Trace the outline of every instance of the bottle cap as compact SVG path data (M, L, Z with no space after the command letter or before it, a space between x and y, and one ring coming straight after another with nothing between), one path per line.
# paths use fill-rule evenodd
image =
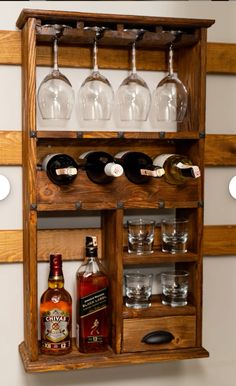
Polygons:
M106 175L114 177L120 177L123 173L123 167L121 165L114 162L111 162L107 163L104 169Z
M85 242L86 250L86 256L91 257L97 257L97 237L95 236L86 236Z
M62 255L59 253L54 253L50 254L50 275L55 276L61 276L62 274Z

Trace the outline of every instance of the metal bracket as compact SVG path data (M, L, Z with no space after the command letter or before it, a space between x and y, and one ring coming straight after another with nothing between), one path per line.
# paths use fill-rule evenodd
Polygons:
M82 207L82 203L83 202L79 201L75 203L75 208L76 210L80 210Z
M164 131L160 131L159 133L159 137L160 139L164 139L165 137L165 132Z
M201 208L205 207L204 206L204 201L200 200L198 203L198 207Z
M117 133L117 137L122 139L123 137L124 139L124 132L121 131Z
M120 208L124 208L124 203L122 201L118 201L117 204L117 208L122 209Z
M158 208L162 209L165 208L165 201L164 200L160 200L159 202L158 200Z
M30 131L30 138L37 138L37 131Z
M78 139L83 138L83 134L85 134L81 131L78 131L77 133L77 137Z
M32 203L30 206L30 210L32 210L36 211L37 209L37 204L36 203Z
M205 137L205 132L200 132L199 134L199 138L202 139L206 138Z

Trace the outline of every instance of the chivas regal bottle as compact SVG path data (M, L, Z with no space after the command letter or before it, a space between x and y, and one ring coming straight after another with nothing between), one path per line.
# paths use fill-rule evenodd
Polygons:
M41 297L40 308L41 336L41 349L42 353L55 355L66 354L71 351L72 345L71 339L72 321L72 300L70 294L64 289L64 279L62 269L62 258L60 254L50 254L50 270L48 282L48 288Z

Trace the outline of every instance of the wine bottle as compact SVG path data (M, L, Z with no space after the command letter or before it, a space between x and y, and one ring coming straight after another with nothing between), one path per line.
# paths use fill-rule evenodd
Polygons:
M150 181L151 177L161 177L164 173L164 169L153 165L152 159L147 154L140 152L129 151L120 152L115 155L114 159L118 162L123 166L126 177L132 182L136 184L142 184L146 183Z
M86 236L85 255L85 260L78 270L76 275L77 291L77 300L76 323L77 330L76 337L77 346L80 352L84 353L105 351L108 347L108 335L109 331L108 314L108 278L102 266L97 257L97 240L95 236Z
M60 153L56 153L52 154L49 154L43 159L42 164L42 170L45 170L49 178L54 184L61 185L65 185L73 182L76 177L78 173L78 166L75 160L70 156L66 154Z
M192 164L191 160L189 160L187 156L178 154L162 154L153 159L153 164L155 165L164 168L165 172L165 178L168 183L173 184L183 184L189 178L197 178L201 176L200 170L198 166Z
M42 294L40 302L41 341L41 349L42 353L55 355L66 354L71 351L72 347L71 334L72 336L72 300L70 294L64 289L64 280L62 268L62 257L59 253L50 255L50 269L48 281L48 289Z
M85 160L84 164L84 168L88 176L91 181L97 184L106 184L112 182L114 178L119 177L123 174L123 167L118 163L114 162L113 156L106 152L102 151L90 151L80 154L79 161L80 162Z

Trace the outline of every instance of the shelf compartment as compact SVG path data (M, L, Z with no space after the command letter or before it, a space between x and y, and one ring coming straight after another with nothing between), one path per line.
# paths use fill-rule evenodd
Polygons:
M134 365L138 365L146 363L152 363L173 360L180 360L198 358L208 357L209 355L208 351L201 347L182 349L153 351L141 352L116 355L111 351L97 355L83 354L79 353L74 344L73 349L71 353L60 357L53 357L39 354L38 360L32 362L24 341L19 346L20 353L26 372L32 373L58 371L67 371L80 369L99 368L103 368L121 366L133 364Z
M151 307L144 309L139 309L129 308L125 306L125 296L123 300L124 301L123 310L123 319L131 319L138 318L136 319L144 318L142 319L148 318L170 316L192 315L196 315L196 308L191 304L181 307L172 307L161 304L161 295L152 295L151 300Z
M124 175L114 180L112 183L104 185L95 184L91 182L84 171L80 171L75 181L69 185L63 186L58 186L50 182L44 171L37 171L37 210L70 210L95 209L115 209L120 207L127 208L195 208L199 207L198 196L198 180L192 180L184 186L176 186L167 184L163 179L152 179L149 183L142 185L137 185L130 183Z

